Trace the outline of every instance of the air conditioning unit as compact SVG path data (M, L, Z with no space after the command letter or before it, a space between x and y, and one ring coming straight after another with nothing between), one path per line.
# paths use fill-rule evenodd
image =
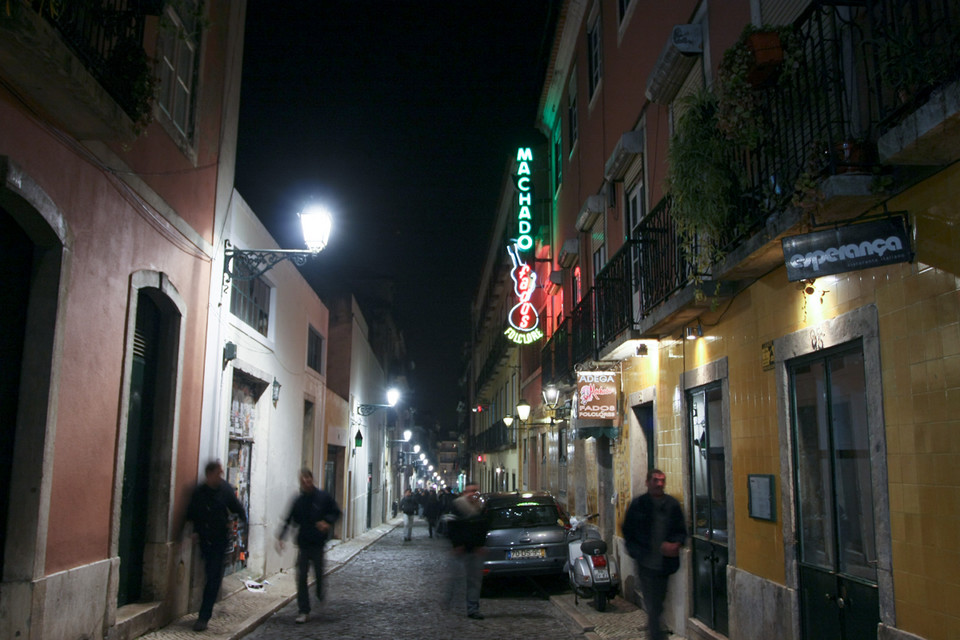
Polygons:
M693 68L696 61L696 56L702 54L703 46L702 26L698 24L686 24L675 26L648 79L646 89L646 97L654 103L667 104L671 102L679 91L683 83Z
M577 230L583 232L589 230L593 225L597 218L604 210L604 198L600 195L592 195L588 196L582 207L575 224Z
M551 296L557 294L562 288L563 271L554 270L550 273L548 281L544 285L544 289L546 294Z
M575 238L564 240L558 259L558 265L565 269L569 268L575 264L579 257L579 240Z
M605 179L611 182L622 180L626 174L628 167L634 156L641 153L643 149L643 133L639 131L630 131L623 134L618 141L611 155L605 165Z

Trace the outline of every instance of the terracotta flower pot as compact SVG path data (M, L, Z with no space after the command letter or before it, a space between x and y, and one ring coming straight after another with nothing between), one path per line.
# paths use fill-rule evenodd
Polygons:
M746 45L752 56L752 63L747 73L747 81L754 87L764 86L773 82L781 69L784 59L784 52L779 34L773 30L769 32L757 32L750 34L747 38Z

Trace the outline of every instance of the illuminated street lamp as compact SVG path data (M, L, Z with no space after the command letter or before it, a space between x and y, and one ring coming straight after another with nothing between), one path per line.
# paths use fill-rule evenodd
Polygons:
M332 216L325 207L318 205L308 205L298 214L300 221L306 250L285 250L239 249L234 247L229 240L225 240L223 284L226 291L232 280L254 280L262 275L284 260L289 260L299 267L305 265L308 259L316 256L327 245L332 227Z
M359 404L357 408L357 414L364 416L368 416L372 414L379 408L390 408L396 405L400 397L400 391L395 388L391 388L386 392L387 404Z
M517 415L521 422L525 422L529 417L531 411L531 407L529 403L525 400L521 400L516 406Z

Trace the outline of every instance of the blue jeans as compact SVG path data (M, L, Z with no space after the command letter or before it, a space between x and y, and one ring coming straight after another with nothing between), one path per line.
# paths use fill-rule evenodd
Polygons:
M410 540L412 536L412 529L414 521L415 515L413 514L404 514L404 540Z
M211 618L214 604L218 597L222 582L224 569L224 558L226 550L226 544L205 544L201 543L200 549L204 565L206 582L204 587L201 606L199 611L198 620L207 621Z
M476 550L463 553L461 557L464 565L466 588L466 604L467 614L478 613L480 606L480 598L483 576L483 555L481 550Z

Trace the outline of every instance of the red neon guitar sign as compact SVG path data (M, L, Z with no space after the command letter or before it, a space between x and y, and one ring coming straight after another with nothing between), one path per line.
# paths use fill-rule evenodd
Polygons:
M511 309L508 315L508 321L510 325L505 332L509 339L517 343L528 344L536 341L543 337L543 333L539 328L539 316L531 300L533 294L536 289L537 274L529 265L520 258L518 249L515 244L510 244L507 249L513 264L510 274L514 284L514 291L518 301Z

